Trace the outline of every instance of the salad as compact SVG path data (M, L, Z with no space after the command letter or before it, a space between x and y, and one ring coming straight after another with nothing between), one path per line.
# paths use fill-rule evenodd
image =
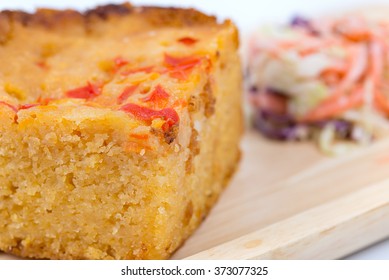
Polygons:
M297 140L312 139L316 141L322 151L337 154L356 146L365 145L376 139L389 133L389 22L368 19L360 15L346 15L341 17L323 18L316 21L298 17L293 18L289 24L282 26L264 26L251 37L249 44L248 83L249 99L254 111L254 126L269 138L283 140Z

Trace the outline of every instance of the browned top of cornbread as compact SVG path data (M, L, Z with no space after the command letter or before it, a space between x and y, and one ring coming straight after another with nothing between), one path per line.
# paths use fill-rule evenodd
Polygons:
M4 11L0 13L0 105L0 111L8 111L8 117L21 126L28 125L32 117L43 117L50 115L81 122L87 119L100 118L126 128L132 137L143 142L152 136L159 137L169 145L176 137L179 124L187 119L184 113L195 109L192 100L193 95L205 96L206 102L211 104L205 112L209 116L212 112L212 74L226 39L226 33L232 33L238 45L236 29L230 21L218 24L215 18L191 9L161 8L155 7L135 7L126 3L121 5L112 5L102 6L82 13L72 10L64 11L41 9L32 14L19 11Z
M56 31L63 31L63 28L74 28L74 25L81 26L87 30L89 26L95 24L95 21L106 20L130 15L135 16L141 16L143 21L154 27L163 27L167 26L176 27L191 27L205 25L217 25L216 17L206 15L194 9L170 8L153 7L151 6L139 7L133 6L128 2L123 4L112 4L101 6L82 12L70 10L37 9L36 13L29 13L22 11L16 11L6 10L0 12L1 26L1 35L3 38L12 32L12 24L18 22L25 26L41 26L50 29L59 29Z

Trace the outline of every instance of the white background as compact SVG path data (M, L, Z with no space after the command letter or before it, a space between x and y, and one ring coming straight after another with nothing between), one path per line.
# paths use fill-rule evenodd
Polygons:
M260 24L266 22L285 22L292 16L298 14L311 16L316 14L323 13L339 12L343 9L357 8L362 6L381 4L387 4L389 7L389 0L323 0L319 1L309 0L226 0L171 0L167 1L159 0L132 0L132 4L168 6L194 7L210 14L214 14L221 18L231 18L238 26L242 33L247 33ZM124 1L111 0L106 1L102 0L19 0L0 0L0 9L22 9L31 11L37 7L72 8L83 9L92 7L98 4L111 3L120 3ZM389 240L388 240L349 257L351 259L389 259Z
M167 280L182 279L188 280L231 279L258 280L258 279L275 280L285 279L292 280L317 280L340 279L364 280L368 279L381 280L388 280L389 270L388 261L354 261L344 262L327 260L317 261L288 261L234 260L210 260L196 261L192 260L180 261L176 260L172 261L85 261L81 260L77 261L51 261L47 260L39 261L33 261L23 260L21 261L0 261L0 268L2 279L54 280L85 279L103 280L128 279ZM128 273L126 276L127 267L131 270L137 270L138 268L155 269L165 269L174 270L176 266L180 268L182 274L189 274L190 275L174 276L170 273L158 276L155 272L154 276L147 276L143 273L138 277L139 273ZM231 275L217 275L217 271L222 271L222 268L218 270L217 267L223 267L234 268L243 267L262 268L262 276L243 273L239 276ZM194 272L188 273L186 269L205 269L203 276L192 276ZM266 267L267 274L263 271ZM125 276L122 276L123 268Z

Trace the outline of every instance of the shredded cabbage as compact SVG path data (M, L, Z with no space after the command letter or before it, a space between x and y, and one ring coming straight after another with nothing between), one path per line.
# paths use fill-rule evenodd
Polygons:
M322 151L328 155L333 155L335 156L344 154L348 153L358 147L356 144L349 142L340 141L336 138L335 127L331 124L327 124L324 128L319 134L318 141L318 145L321 151Z
M249 75L248 80L251 85L263 92L267 90L284 97L281 101L287 108L285 114L292 120L290 126L271 127L272 135L277 135L277 129L284 131L291 131L294 137L283 137L288 139L302 139L306 137L312 137L313 131L317 132L317 142L320 149L329 154L340 154L348 151L359 145L367 145L374 138L389 134L389 99L379 87L384 83L388 88L387 79L387 61L383 59L389 57L389 53L382 41L374 39L374 35L379 31L380 25L372 24L356 19L357 27L349 24L353 22L346 18L339 21L335 20L317 25L305 19L303 25L278 27L267 26L259 30L252 41L252 50L248 65ZM347 122L345 130L343 124L338 122ZM312 112L316 114L312 118ZM301 138L299 132L301 128Z

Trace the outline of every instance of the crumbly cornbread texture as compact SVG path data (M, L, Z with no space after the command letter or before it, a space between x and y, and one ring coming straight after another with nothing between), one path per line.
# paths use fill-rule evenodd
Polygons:
M129 4L103 6L87 12L40 10L33 14L5 11L0 14L0 250L23 257L61 259L161 259L169 257L203 220L235 170L239 157L238 143L242 130L242 123L240 103L241 81L240 65L237 53L238 42L237 31L232 22L217 23L215 19L191 9L165 9L153 7L134 7Z

